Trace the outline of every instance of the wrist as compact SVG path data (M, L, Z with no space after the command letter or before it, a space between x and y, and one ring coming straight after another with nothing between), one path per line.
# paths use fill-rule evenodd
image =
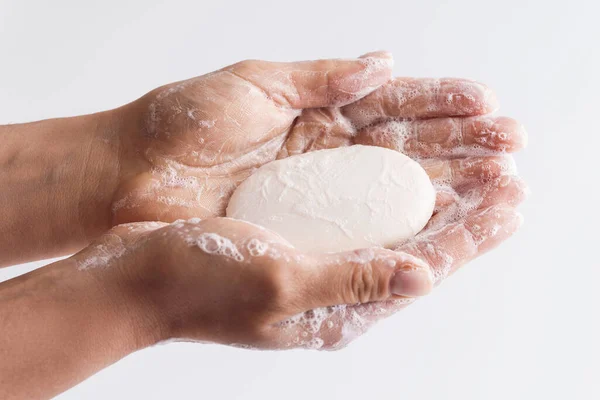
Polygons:
M72 257L49 265L0 284L0 296L3 306L0 310L0 319L6 323L0 339L0 375L9 386L0 387L0 392L7 388L19 397L33 398L46 397L60 392L144 346L136 336L129 317L119 306L119 299L109 292L110 288L101 284L94 275L80 269Z
M115 228L96 242L71 258L76 269L75 273L84 275L102 303L107 304L107 308L113 316L129 347L136 350L147 347L170 338L163 312L162 287L168 279L164 276L156 277L154 266L160 256L153 251L154 247L146 245L148 234L143 227L127 225L123 225ZM152 225L150 230L157 227Z
M0 151L0 183L4 196L0 196L0 218L3 222L0 231L4 239L0 246L0 266L61 255L76 251L87 244L90 239L110 227L110 201L117 184L119 172L118 153L119 141L117 120L112 111L85 116L55 119L0 127L0 138L4 141Z
M111 321L109 329L113 332L112 339L118 346L128 353L136 351L153 345L168 338L163 333L162 323L152 309L152 305L147 302L144 295L140 296L139 285L133 286L130 277L123 277L122 268L118 267L119 273L110 272L106 270L115 268L115 263L124 264L121 262L114 262L105 269L78 272L85 274L89 278L88 289L94 295L96 304L104 304L106 319Z
M123 131L126 120L126 116L122 108L80 117L87 120L82 123L90 128L82 132L81 145L81 159L82 172L74 190L80 195L77 207L81 227L85 234L86 242L106 232L113 226L112 209L112 204L121 179L123 166L121 160Z

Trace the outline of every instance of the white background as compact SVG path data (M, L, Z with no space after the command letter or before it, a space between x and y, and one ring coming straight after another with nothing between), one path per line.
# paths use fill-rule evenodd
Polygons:
M500 113L523 121L530 135L529 148L516 156L520 171L534 192L523 208L525 227L496 251L468 265L429 296L376 327L356 343L341 352L255 352L199 344L175 344L159 346L134 354L62 395L60 399L429 399L600 399L600 363L598 227L598 195L600 72L598 5L593 0L413 1L282 1L48 1L0 0L0 124L99 111L121 105L160 85L204 73L244 58L287 60L356 56L375 49L389 49L396 57L395 75L413 76L455 76L479 79L495 89L501 103ZM0 270L0 279L7 279L44 264L38 263Z

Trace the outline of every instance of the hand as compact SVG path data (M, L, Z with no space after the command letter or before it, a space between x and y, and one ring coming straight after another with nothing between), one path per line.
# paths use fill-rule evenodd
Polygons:
M463 197L438 196L438 210L427 228L416 237L393 251L382 249L368 249L337 254L309 255L300 253L276 234L251 224L226 218L198 219L170 224L151 222L118 226L96 243L74 257L79 268L101 276L98 281L113 282L111 292L129 300L119 303L132 305L137 320L153 322L145 329L138 329L144 337L139 342L150 343L169 339L203 341L265 349L311 348L339 349L367 331L371 325L404 307L462 265L505 240L520 226L521 218L513 208L524 198L525 186L499 168L490 172L486 183L465 191ZM464 175L452 184L470 182Z
M295 129L295 121L301 122L308 109L324 109L345 105L365 96L389 80L391 76L392 60L388 53L379 52L365 55L358 59L281 63L258 61L244 61L206 75L158 88L121 110L124 127L120 139L122 150L120 160L122 180L113 205L114 224L147 220L171 221L180 218L223 216L231 192L256 168L276 158Z
M321 337L316 326L320 314L310 314L310 310L326 307L336 311L345 305L396 299L402 303L410 297L424 295L430 291L433 281L430 269L425 263L409 255L384 249L372 249L324 255L309 255L301 253L276 234L249 223L225 218L214 218L201 221L197 219L168 225L157 223L137 223L118 226L94 244L72 258L79 269L90 274L105 287L104 291L120 301L121 314L128 315L142 327L136 331L145 333L137 342L148 343L170 339L202 341L265 349L279 349L299 347L320 347L325 342L339 342L341 332L330 332ZM304 334L305 325L312 327L311 334Z
M138 223L119 226L76 255L0 284L0 298L5 306L0 311L0 318L8 324L6 334L0 337L0 378L1 398L48 397L59 393L136 350L169 339L203 341L263 349L315 348L338 349L366 331L369 326L411 302L415 296L426 294L433 285L432 271L446 273L505 239L516 229L520 220L510 205L497 205L473 212L463 220L449 224L437 231L426 232L398 250L372 249L325 255L308 255L300 253L275 234L245 222L222 218L177 222L171 225L155 222ZM431 266L408 254L403 250L430 259ZM501 200L502 196L489 196L484 202Z
M330 60L296 63L276 63L245 61L204 76L158 88L137 101L118 109L91 115L0 127L0 136L5 144L0 149L0 163L9 166L0 172L0 183L6 195L0 198L0 216L4 222L0 229L4 239L0 246L0 266L71 253L80 249L116 224L133 221L155 220L172 221L178 218L222 216L231 191L258 166L275 159L295 121L307 108L341 106L363 97L390 79L392 62L388 53L373 53L354 60Z
M112 208L114 212L113 224L149 220L171 221L182 218L223 216L230 196L234 189L258 167L272 160L319 149L343 146L359 143L395 148L414 157L434 157L439 160L451 155L517 150L524 140L519 125L511 119L486 117L460 118L488 113L497 107L493 93L481 83L458 79L421 79L399 78L390 81L392 61L389 53L377 52L352 60L329 60L289 63L275 63L260 61L244 61L206 75L158 88L123 109L120 159L121 177Z

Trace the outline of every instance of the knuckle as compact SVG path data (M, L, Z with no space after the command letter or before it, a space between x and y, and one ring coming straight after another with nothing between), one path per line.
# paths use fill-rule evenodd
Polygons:
M408 254L412 254L421 259L430 265L437 265L440 261L440 254L436 251L434 246L428 242L419 242L410 246L407 250Z
M280 263L272 262L267 265L260 284L260 290L267 302L274 308L278 310L286 307L290 302L290 294L291 292L289 272Z
M331 71L334 71L336 66L334 61L333 61L329 59L324 59L320 60L317 60L313 61L314 65L313 63L314 70L318 71L322 71L326 74L328 75Z
M365 303L382 297L383 286L376 272L376 269L372 263L366 263L364 264L356 264L351 268L350 285L350 290L353 302L354 303Z

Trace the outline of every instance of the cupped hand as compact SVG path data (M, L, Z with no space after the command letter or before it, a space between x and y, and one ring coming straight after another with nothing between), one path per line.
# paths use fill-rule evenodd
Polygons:
M375 323L408 305L461 266L510 237L520 227L521 217L514 209L525 196L525 185L519 180L507 174L500 161L497 169L485 172L485 184L473 185L481 179L479 172L469 175L457 174L449 181L461 195L447 196L445 192L439 196L436 214L425 229L414 238L392 250L376 248L333 254L311 255L301 253L276 234L252 224L227 218L193 219L171 223L147 222L120 225L74 257L79 269L94 274L133 322L142 344L168 340L199 341L262 349L340 349L363 334ZM450 165L459 166L465 161L454 162Z
M359 144L369 144L397 149L414 158L430 158L441 160L457 156L477 156L517 150L524 144L524 133L519 124L508 118L494 118L480 115L493 111L497 106L493 93L481 83L459 79L431 79L391 78L392 62L390 53L375 52L357 59L280 63L260 61L244 61L206 75L158 88L124 108L124 126L120 135L120 183L113 202L113 224L150 220L171 221L182 218L223 216L230 196L237 186L257 168L275 159L320 149Z
M171 221L181 218L223 216L231 192L256 168L275 159L281 152L307 109L338 107L352 102L372 92L391 78L392 60L388 53L379 52L367 54L358 59L281 63L258 61L244 61L199 77L161 87L123 108L124 127L120 135L121 182L113 204L114 223L154 220Z
M309 317L311 310L327 307L333 310L344 305L396 299L401 301L428 293L434 283L431 271L425 263L408 254L384 249L368 249L335 254L311 255L301 253L276 234L246 222L225 218L179 221L169 225L154 222L125 224L117 227L84 250L73 257L78 269L93 275L119 306L119 313L131 320L142 344L168 340L192 340L265 349L280 349L300 347L321 347L325 342L340 342L341 336L332 332L322 338L315 329L311 334L303 333L304 325L317 322Z

